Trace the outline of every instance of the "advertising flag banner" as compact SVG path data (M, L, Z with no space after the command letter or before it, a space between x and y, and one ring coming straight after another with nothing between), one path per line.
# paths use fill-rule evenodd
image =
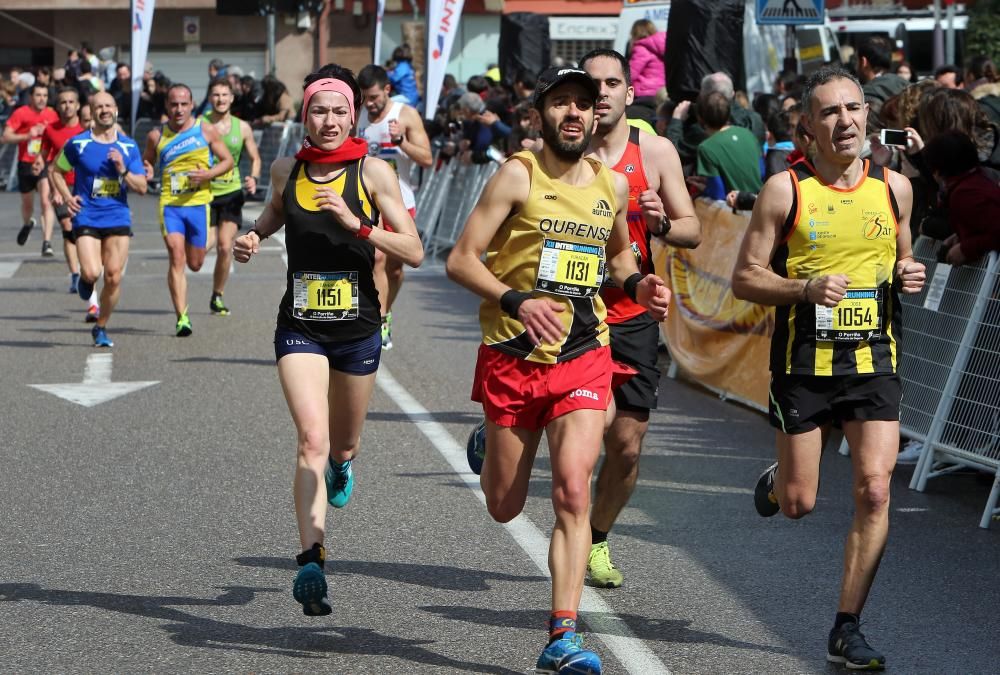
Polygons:
M380 64L381 60L380 56L381 52L382 34L385 5L385 0L377 0L376 17L376 23L374 39L372 63L376 64Z
M425 91L425 118L433 119L454 40L459 24L465 0L428 0L427 11L428 20L427 69L427 85Z
M147 57L154 11L155 0L131 0L131 63L132 85L132 100L130 133L134 133L136 118L140 96L143 86L143 74Z

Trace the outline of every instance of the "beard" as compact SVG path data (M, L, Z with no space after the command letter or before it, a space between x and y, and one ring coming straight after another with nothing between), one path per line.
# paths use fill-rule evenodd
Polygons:
M560 138L558 128L551 126L543 121L541 134L545 144L559 159L569 162L579 161L585 153L590 143L592 134L591 128L584 126L583 136L580 141L575 142L565 141Z

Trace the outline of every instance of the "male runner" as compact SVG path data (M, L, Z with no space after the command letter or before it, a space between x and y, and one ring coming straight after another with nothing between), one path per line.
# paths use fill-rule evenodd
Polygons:
M177 337L187 337L193 332L188 312L185 266L197 273L204 261L208 237L210 204L212 200L211 181L231 170L234 166L232 155L211 123L192 117L193 99L191 91L185 84L174 84L167 91L168 119L164 126L149 133L143 155L147 180L154 176L153 164L159 164L161 177L160 212L161 228L169 256L168 286L177 318L175 329ZM213 157L219 160L213 164Z
M34 161L41 151L43 133L46 127L58 120L58 114L51 108L47 107L49 92L47 85L35 82L30 89L29 103L14 110L7 121L0 142L5 143L18 143L17 181L21 199L22 226L17 236L18 245L24 246L36 222L33 215L33 191L38 191L43 229L42 256L49 257L54 255L51 243L54 215L50 201L49 186L44 168L36 172Z
M368 65L360 71L357 79L362 92L364 106L359 115L358 132L369 144L370 155L379 157L392 165L398 175L402 196L411 218L415 217L415 202L414 191L410 181L413 163L425 168L432 165L432 154L429 139L424 129L422 118L416 109L407 104L391 100L389 79L386 71L378 65ZM375 276L381 302L382 321L381 332L383 349L392 349L392 307L401 287L403 279L403 262L376 250ZM392 231L392 223L383 223L385 227Z
M507 523L521 511L526 499L531 468L543 430L548 436L552 469L552 499L556 520L548 553L553 583L549 643L537 661L536 671L601 673L600 658L583 649L575 627L590 545L588 521L591 477L599 453L610 396L612 367L605 307L598 293L606 272L658 321L666 316L670 293L657 276L639 274L628 240L626 179L585 155L594 125L598 87L584 70L551 68L539 75L534 104L541 114L544 145L540 151L521 151L506 162L489 182L447 261L448 276L484 298L479 315L483 331L472 397L484 405L487 454L480 478L490 514L498 521Z
M215 243L217 256L213 277L213 292L210 301L210 310L213 314L228 315L229 311L222 299L232 260L233 240L242 226L243 188L255 195L261 171L261 159L249 124L230 113L234 97L232 85L228 78L218 78L211 83L208 98L211 108L203 118L213 126L228 148L233 159L233 169L210 181L213 199L211 203L211 227L208 239L208 249ZM251 159L251 172L241 184L239 166L240 158L244 148Z
M744 300L777 306L771 354L770 423L776 428L778 461L761 475L754 493L755 506L762 516L774 516L780 509L788 518L801 518L815 507L823 438L831 422L842 427L851 450L855 512L845 547L845 566L836 618L828 640L828 659L852 669L884 669L885 657L870 646L859 629L861 614L887 541L891 476L898 452L901 383L896 369L900 355L901 306L896 292L918 293L925 282L924 266L913 260L910 241L911 187L906 177L859 158L865 137L868 108L859 81L838 67L822 67L808 78L803 97L802 123L814 141L813 162L803 161L769 179L758 197L733 274L733 294Z
M96 347L113 347L113 342L107 334L106 327L119 298L121 277L127 260L131 230L131 215L127 202L127 189L143 195L148 187L139 148L135 141L117 130L117 108L114 98L106 92L96 92L90 99L94 120L93 128L70 139L64 146L54 166L52 181L75 220L74 230L81 271L78 287L80 298L90 298L103 266L104 282L101 292L101 314L91 332ZM72 193L67 185L66 174L76 172Z

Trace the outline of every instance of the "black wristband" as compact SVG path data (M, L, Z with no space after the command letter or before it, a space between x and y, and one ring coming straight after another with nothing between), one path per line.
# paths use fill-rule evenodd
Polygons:
M261 241L265 240L268 236L263 235L260 231L255 228L251 228L248 232L249 233L253 233L257 235L259 240Z
M520 307L524 301L531 299L531 294L511 289L504 293L500 299L500 307L507 315L515 319L518 319L518 312Z
M623 284L623 289L626 294L633 302L637 301L637 286L647 275L637 272L628 277Z

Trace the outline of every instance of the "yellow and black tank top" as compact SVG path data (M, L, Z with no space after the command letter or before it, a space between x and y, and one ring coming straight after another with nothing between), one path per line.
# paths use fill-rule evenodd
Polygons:
M175 133L166 123L162 126L160 139L157 146L162 184L160 202L161 206L196 206L210 203L213 197L209 180L198 185L189 180L188 172L200 168L207 169L213 165L214 161L209 144L202 131L201 119L195 118L192 127Z
M519 211L506 219L488 246L485 265L499 280L513 289L552 299L564 305L564 311L556 315L563 321L563 334L557 344L532 345L521 322L505 314L495 301L483 301L480 310L480 321L485 344L516 357L543 364L562 362L609 343L605 306L598 293L605 274L605 247L611 233L617 208L613 174L597 160L587 159L595 174L594 179L585 187L574 187L548 175L533 152L521 151L507 160L523 162L530 175L529 196Z
M785 224L783 237L772 262L773 271L786 278L807 279L832 274L845 274L850 281L846 295L836 307L829 308L808 303L777 307L770 359L772 373L828 376L896 373L901 319L900 305L894 285L899 210L888 181L889 171L866 160L860 181L853 188L838 188L825 184L810 165L802 161L789 168L794 188L793 204Z
M291 329L317 342L339 342L361 339L373 335L380 328L380 304L373 277L374 246L366 240L358 238L341 226L329 212L319 210L315 203L316 189L327 187L340 194L353 214L370 226L378 223L379 213L364 184L362 174L365 158L351 163L328 181L320 182L308 175L306 162L298 161L294 164L283 193L283 206L285 214L285 243L288 259L285 293L281 301L277 321L279 327Z

